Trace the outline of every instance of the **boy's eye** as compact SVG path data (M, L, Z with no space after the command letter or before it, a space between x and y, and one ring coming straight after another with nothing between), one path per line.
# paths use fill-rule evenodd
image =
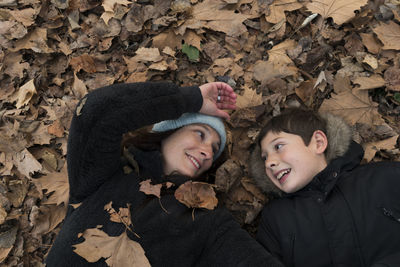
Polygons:
M262 161L266 161L267 157L265 156L261 156Z
M274 146L275 150L278 150L282 148L283 144L277 144Z

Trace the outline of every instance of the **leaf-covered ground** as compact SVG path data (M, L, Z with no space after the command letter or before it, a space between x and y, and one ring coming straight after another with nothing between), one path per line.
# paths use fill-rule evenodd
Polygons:
M365 161L399 160L400 102L400 0L355 1L341 0L298 1L292 0L102 0L0 0L0 215L0 259L2 266L43 266L43 260L57 233L64 217L68 200L68 188L65 158L69 124L77 101L87 92L112 83L167 80L182 85L200 84L217 80L228 82L239 95L237 109L227 124L229 141L226 152L210 176L209 181L216 184L219 200L225 204L245 229L252 234L257 224L257 216L268 199L252 182L248 173L248 159L252 143L264 122L283 107L304 105L317 110L331 111L343 117L354 127L356 140L366 148Z

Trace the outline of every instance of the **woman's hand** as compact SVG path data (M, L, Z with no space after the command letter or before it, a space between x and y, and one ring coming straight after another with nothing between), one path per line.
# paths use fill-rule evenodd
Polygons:
M203 97L203 104L199 112L208 115L216 116L224 118L229 120L229 114L222 109L227 109L232 110L236 109L236 99L237 97L232 88L228 84L221 82L213 82L211 83L207 83L200 86L200 90Z

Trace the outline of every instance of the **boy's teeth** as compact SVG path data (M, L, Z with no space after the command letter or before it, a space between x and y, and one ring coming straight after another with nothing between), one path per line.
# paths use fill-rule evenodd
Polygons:
M286 174L290 172L290 170L288 169L286 170L281 172L277 175L277 179L279 180Z

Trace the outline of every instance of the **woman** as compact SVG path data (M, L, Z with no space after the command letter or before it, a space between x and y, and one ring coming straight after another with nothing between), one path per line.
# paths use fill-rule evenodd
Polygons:
M139 243L144 250L147 258L152 266L281 266L233 220L229 213L221 208L212 211L204 210L196 210L195 219L192 219L192 210L177 201L173 194L162 195L160 201L156 198L149 198L144 193L139 191L140 182L151 178L153 185L171 180L177 185L188 179L195 179L209 169L215 159L222 153L225 143L225 131L222 121L216 117L229 118L228 114L221 109L235 109L236 96L231 87L223 83L211 83L196 87L181 87L168 83L138 83L134 84L117 84L98 89L90 93L79 103L70 128L67 159L70 185L70 204L82 203L79 207L69 212L46 260L47 266L106 266L104 257L94 263L89 263L75 252L72 247L84 241L80 234L86 230L101 225L101 230L111 236L118 236L126 232L129 238ZM136 145L129 148L136 164L135 170L126 175L122 170L120 144L124 133L150 125L155 123L153 133L147 134L147 141L152 134L160 139L159 146L138 142L140 136L133 139L131 143ZM110 201L114 210L130 206L132 231L127 231L125 225L110 221L110 216L104 208Z

